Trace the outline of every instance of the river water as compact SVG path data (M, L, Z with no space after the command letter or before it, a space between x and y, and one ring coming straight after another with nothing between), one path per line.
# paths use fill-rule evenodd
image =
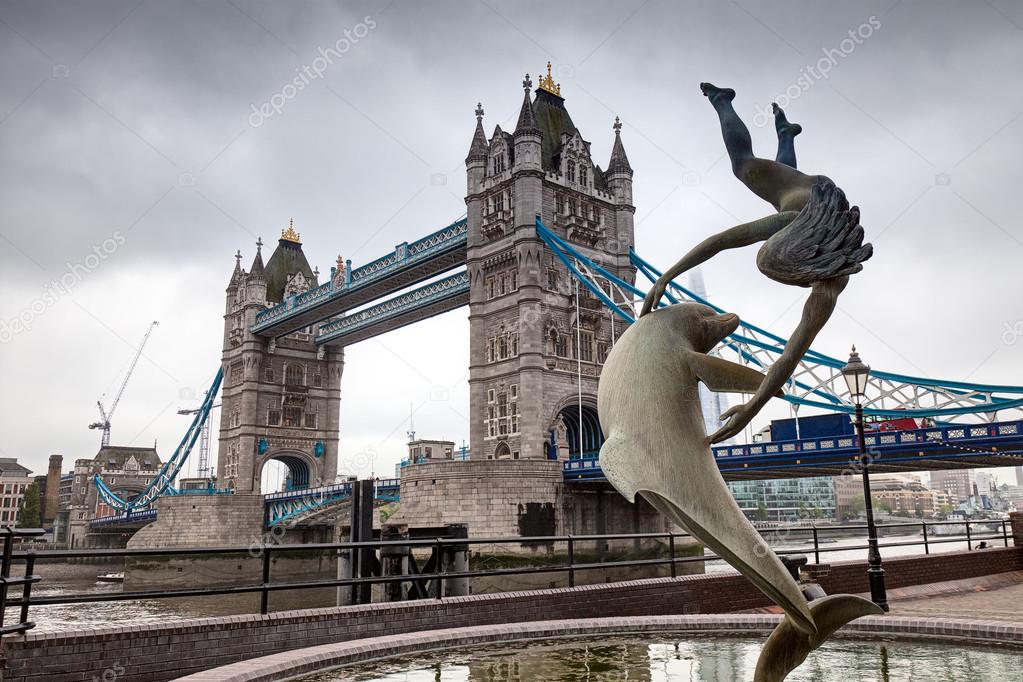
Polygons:
M202 617L244 614L258 611L260 597L256 594L126 601L40 606L30 608L30 619L36 623L36 630L46 632L171 621ZM36 572L43 576L43 581L35 586L32 593L34 597L82 594L100 594L121 592L122 584L98 582L94 577L117 567L88 566L58 567L39 564ZM270 596L270 611L331 606L335 604L335 589L319 589L277 592ZM850 549L865 544L865 538L855 537L821 543L821 563L827 563L866 558L866 549ZM920 535L887 536L881 540L883 558L923 554L923 546L894 547L885 545L920 542ZM930 552L936 553L966 550L966 542L963 538L931 545ZM794 534L787 541L772 545L776 551L805 548L805 540ZM721 573L735 570L722 561L707 561L705 567L707 573ZM9 608L4 623L16 622L19 613ZM71 575L57 576L57 568L73 568ZM986 540L990 545L1003 546L1001 541ZM810 562L814 562L813 551L806 553Z

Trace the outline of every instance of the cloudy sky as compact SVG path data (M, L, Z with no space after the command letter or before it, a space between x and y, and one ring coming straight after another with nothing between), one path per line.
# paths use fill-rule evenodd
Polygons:
M910 374L1023 385L1023 309L1019 297L1023 234L1015 208L1023 125L1023 7L1005 0L966 4L909 0L860 3L630 0L610 2L325 2L173 1L48 2L3 0L0 4L0 411L3 427L0 452L43 472L48 454L92 458L98 446L95 399L114 392L150 320L160 320L114 419L114 444L152 444L168 457L186 425L176 408L194 405L220 361L224 292L238 248L249 266L258 236L272 244L292 217L311 262L327 272L339 253L360 265L463 214L464 164L478 100L485 106L487 127L515 125L523 76L552 61L570 112L602 166L607 164L616 114L635 174L637 250L662 267L709 233L771 212L730 175L714 114L697 88L702 79L737 88L739 111L752 125L779 95L806 131L797 139L800 169L828 174L858 203L876 255L853 281L815 348L842 357L854 341L873 367ZM411 404L418 434L460 441L467 436L468 315L463 309L349 348L343 381L341 463L349 471L388 474L402 455ZM703 271L713 301L785 336L796 324L805 293L769 282L755 270L753 249L715 258ZM754 146L762 156L774 156L773 128L753 125ZM345 53L317 72L319 53L340 43ZM267 101L280 105L268 116L253 114ZM284 86L306 73L299 92Z

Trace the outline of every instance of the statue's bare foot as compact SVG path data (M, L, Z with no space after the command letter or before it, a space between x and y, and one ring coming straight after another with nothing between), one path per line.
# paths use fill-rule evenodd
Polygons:
M730 88L720 88L710 83L704 82L700 84L701 92L713 103L720 101L725 101L729 102L733 100L736 95L735 90Z
M772 110L774 114L776 131L779 137L787 136L794 137L802 132L802 128L799 124L791 123L788 121L783 110L776 103L772 103Z

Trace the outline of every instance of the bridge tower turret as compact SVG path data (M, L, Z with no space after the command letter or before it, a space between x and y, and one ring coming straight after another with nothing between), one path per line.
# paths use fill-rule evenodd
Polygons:
M268 262L264 265L259 239L256 255L247 273L240 265L241 253L236 254L236 264L227 288L223 348L224 375L217 470L218 486L232 488L239 493L259 493L263 466L271 459L285 464L292 487L308 487L332 483L336 477L341 375L343 368L343 350L339 348L316 348L309 328L273 340L253 335L256 314L270 304L279 303L317 285L317 274L310 267L302 251L299 236L289 224Z
M636 278L628 257L633 241L632 171L624 152L618 124L608 173L592 162L589 145L572 121L549 68L531 98L529 76L523 82L525 94L513 135L497 126L488 141L482 126L482 108L477 108L477 124L467 161L468 268L470 279L470 443L472 459L537 459L596 449L602 440L596 417L596 384L604 357L623 328L585 287L577 292L569 273L536 235L535 217L583 252L629 282ZM550 448L552 432L557 448Z

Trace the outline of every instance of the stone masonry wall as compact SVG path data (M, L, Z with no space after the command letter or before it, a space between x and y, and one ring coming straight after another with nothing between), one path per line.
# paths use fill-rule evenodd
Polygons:
M162 496L157 501L157 520L139 530L128 543L129 548L238 546L258 542L263 530L263 496L259 494L235 494L231 495L196 495Z
M401 474L401 509L388 520L388 525L408 526L412 528L442 527L448 524L468 522L470 537L496 537L553 535L561 533L556 519L563 478L561 462L538 459L525 460L474 460L431 463L407 466Z
M414 465L404 468L401 479L401 508L386 524L414 528L435 528L454 523L468 523L470 537L499 537L585 534L664 532L664 518L644 500L634 505L623 498L608 485L595 484L591 486L563 484L562 462L538 459L517 460L475 460L442 462Z
M768 606L768 599L740 575L719 574L624 582L580 587L321 609L216 618L172 623L56 633L38 633L4 639L4 682L76 682L102 678L105 671L123 667L119 682L159 682L244 659L299 648L362 638L447 628L571 618L730 612ZM955 580L983 574L1023 570L1023 547L1007 548L888 560L885 564L893 586L911 580L918 584L935 580ZM867 567L862 561L834 565L833 577L862 575ZM922 564L928 568L921 579L913 580Z

